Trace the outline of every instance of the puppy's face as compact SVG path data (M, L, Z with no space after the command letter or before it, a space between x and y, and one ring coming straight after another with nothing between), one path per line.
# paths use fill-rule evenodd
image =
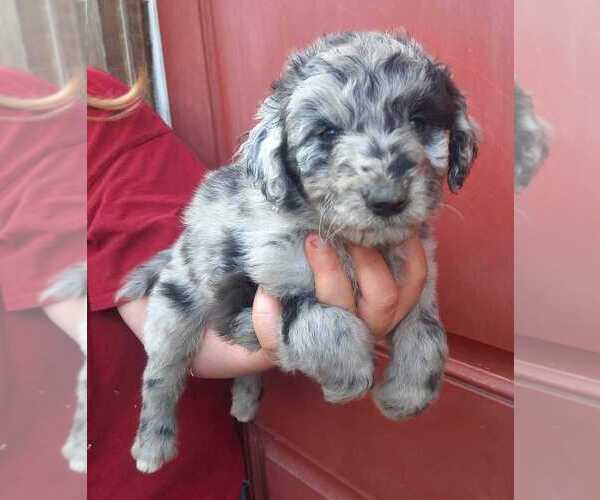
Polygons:
M452 82L446 68L433 62L416 43L376 33L359 33L326 37L292 61L289 68L275 88L274 103L283 104L279 121L282 140L279 153L288 177L288 188L296 190L304 202L316 210L326 236L337 234L356 242L371 245L382 244L406 237L407 233L429 217L440 202L443 178L447 175L452 190L460 189L476 151L475 132L464 110L464 99Z

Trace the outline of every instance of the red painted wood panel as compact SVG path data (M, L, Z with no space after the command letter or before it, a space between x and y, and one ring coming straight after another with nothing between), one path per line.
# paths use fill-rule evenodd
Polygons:
M598 21L600 17L600 2L588 0L573 3L566 0L547 0L542 15L534 2L517 2L515 36L516 76L522 87L531 94L537 113L551 128L548 157L531 183L517 198L515 217L515 259L516 269L515 294L517 343L515 353L516 396L515 429L515 498L524 500L595 499L599 497L598 452L600 441L600 294L599 268L600 226L599 156L600 98L597 85L600 79Z
M529 186L519 195L515 217L516 254L516 307L515 326L519 335L524 335L600 353L600 285L598 263L600 243L600 196L598 188L600 181L599 156L600 102L598 87L600 79L598 23L600 16L600 2L583 0L575 7L565 0L545 1L543 17L532 2L518 2L516 31L517 41L516 74L522 86L533 96L537 112L549 125L552 131L548 158Z

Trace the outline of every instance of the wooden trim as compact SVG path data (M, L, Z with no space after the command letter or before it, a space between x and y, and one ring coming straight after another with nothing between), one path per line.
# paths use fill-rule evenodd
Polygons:
M262 464L269 461L276 465L320 495L327 499L336 500L340 499L349 500L374 500L372 496L355 488L339 477L324 469L322 465L317 464L285 439L260 424L250 424L252 434L261 436L257 440L262 448ZM259 479L260 483L253 481L252 488L256 500L264 500L268 498L264 476ZM256 455L253 460L259 459Z
M475 366L450 357L446 365L445 373L449 381L458 381L460 385L474 388L490 396L496 396L510 403L514 400L514 386L513 381L490 371L485 370Z
M267 488L265 471L264 470L265 456L262 433L255 424L243 424L244 450L244 458L247 478L250 482L250 492L253 500L267 500Z
M518 336L516 340L515 377L518 386L525 387L596 407L600 406L600 353L580 349L532 337Z
M212 0L199 0L198 3L202 49L204 55L206 84L208 91L208 100L210 108L210 116L214 139L214 157L217 163L215 167L228 163L231 156L228 145L230 140L226 133L231 127L224 107L223 85L218 57L219 53L216 41Z
M577 401L594 406L600 407L600 380L572 372L558 369L552 367L517 359L515 361L515 375L517 384L546 392L550 392L560 397Z
M477 350L469 355L465 354L464 350L453 350L451 345L466 342L459 335L449 334L450 346L450 355L445 368L445 376L447 381L490 398L501 401L507 404L512 404L514 400L514 384L512 378L506 375L512 371L513 360L509 353L504 352L505 359L500 367L482 368L486 365L485 358L495 356L497 349L477 342L468 341L477 346ZM376 347L376 354L384 359L389 359L389 350L386 344L378 343Z

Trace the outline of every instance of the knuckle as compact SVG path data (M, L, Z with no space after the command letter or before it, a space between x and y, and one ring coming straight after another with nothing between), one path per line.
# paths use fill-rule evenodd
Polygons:
M395 312L398 302L399 295L397 290L393 289L383 293L378 297L377 302L377 308L380 312L385 313L391 313Z

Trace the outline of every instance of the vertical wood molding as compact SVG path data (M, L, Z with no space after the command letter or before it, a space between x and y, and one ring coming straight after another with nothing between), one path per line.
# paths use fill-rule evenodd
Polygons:
M243 425L244 446L244 455L247 477L250 481L250 489L253 500L267 500L267 488L264 468L265 460L265 454L261 432L255 424L252 423Z
M178 136L191 146L207 167L212 168L218 167L224 157L222 146L224 137L223 120L219 115L224 115L221 102L220 81L214 52L216 47L212 16L212 8L210 0L202 0L181 2L178 9L172 9L172 3L166 0L156 0L160 22L166 76L173 127Z
M222 79L219 62L219 53L216 41L216 35L214 23L214 14L212 0L198 0L198 4L202 45L204 55L205 69L204 73L207 85L212 128L214 136L214 157L217 163L216 167L227 163L230 158L230 144L228 135L230 125L223 101L223 91L224 83Z

